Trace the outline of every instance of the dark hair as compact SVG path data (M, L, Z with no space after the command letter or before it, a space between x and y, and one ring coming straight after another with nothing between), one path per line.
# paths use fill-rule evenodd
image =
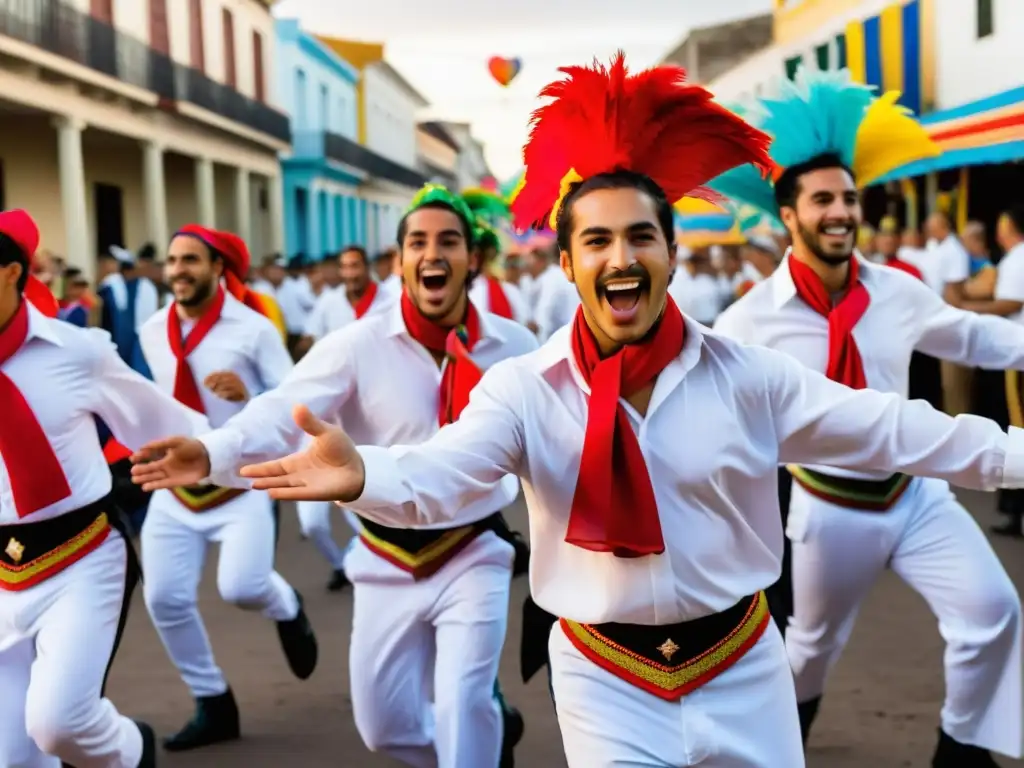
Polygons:
M635 189L649 196L655 204L657 218L670 250L673 246L675 238L674 227L674 214L672 204L668 201L664 191L649 177L628 170L618 170L596 175L581 182L572 183L557 212L556 227L558 250L570 252L573 227L573 205L577 199L592 191L612 189Z
M1024 237L1024 204L1020 203L1015 203L1007 208L1004 213L1010 221L1017 232L1018 235Z
M369 263L368 255L366 249L357 244L352 244L342 248L338 253L339 260L340 262L340 256L348 252L355 252L359 254L364 265L368 267Z
M473 228L470 222L451 205L443 201L438 200L426 203L405 213L400 220L397 230L397 241L400 248L407 233L407 218L417 211L427 209L444 210L453 214L458 218L468 251L472 251L476 244L475 241Z
M22 272L17 284L17 290L20 292L24 291L26 285L29 277L29 257L19 245L11 238L5 234L0 233L0 267L5 267L13 263L19 263L22 267Z
M143 261L155 261L156 257L156 247L151 243L145 243L140 249L137 256L138 260Z
M786 168L774 184L774 193L776 205L780 209L784 207L795 207L797 198L801 190L800 179L803 175L818 170L833 168L838 168L847 172L851 178L855 178L851 169L844 163L838 155L831 153L825 153L798 164Z

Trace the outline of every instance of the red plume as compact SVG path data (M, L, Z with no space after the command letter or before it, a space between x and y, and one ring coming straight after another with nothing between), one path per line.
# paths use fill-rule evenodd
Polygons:
M533 112L530 136L524 149L525 183L511 207L518 228L525 229L544 222L559 198L562 179L572 169L583 179L602 173L624 169L650 177L673 203L686 196L715 197L701 186L733 167L751 163L767 175L773 165L768 153L771 138L714 101L712 94L703 87L685 82L685 70L675 66L661 66L631 76L625 66L624 53L618 52L608 69L596 62L590 67L567 67L559 69L568 77L545 86L539 95L554 100Z

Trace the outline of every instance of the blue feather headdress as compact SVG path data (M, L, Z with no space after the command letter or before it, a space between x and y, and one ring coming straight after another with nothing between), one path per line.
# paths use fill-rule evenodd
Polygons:
M873 88L852 81L848 70L822 71L799 68L793 81L780 82L778 97L760 99L754 106L741 109L747 120L773 137L769 153L778 168L775 179L786 169L827 154L834 155L853 172L858 184L867 185L885 173L914 160L937 155L940 151L909 112L896 104L898 93L890 92L879 98L874 95ZM773 179L764 179L754 167L743 166L724 173L707 184L711 189L736 203L751 205L777 219Z

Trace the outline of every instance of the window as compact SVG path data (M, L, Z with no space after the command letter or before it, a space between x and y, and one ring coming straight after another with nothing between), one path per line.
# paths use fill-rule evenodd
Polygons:
M170 48L166 0L149 0L149 19L150 47L156 51L166 56L170 56Z
M330 129L329 116L329 97L328 86L321 82L319 92L319 100L320 98L319 111L320 129L325 131Z
M298 127L303 130L308 129L306 82L306 73L301 69L296 69L295 94L295 106L296 122Z
M190 0L189 26L190 52L190 60L192 68L205 73L204 34L202 0Z
M262 102L266 101L264 65L263 40L261 34L254 29L253 34L254 81L254 95L256 100Z
M232 88L237 88L237 78L235 54L235 40L233 20L233 15L229 9L223 7L222 12L222 26L224 43L223 47L224 57L224 73L225 83Z
M993 4L993 0L976 0L976 37L980 39L991 36L994 32Z

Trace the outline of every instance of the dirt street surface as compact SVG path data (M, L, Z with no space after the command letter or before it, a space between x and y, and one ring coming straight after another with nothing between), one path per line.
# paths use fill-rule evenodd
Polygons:
M311 544L301 541L293 508L284 508L277 567L303 594L320 643L320 666L311 680L303 683L291 677L281 653L273 625L260 617L222 604L217 596L211 556L201 595L202 610L219 661L235 691L242 714L243 740L229 745L174 756L163 753L160 765L196 768L386 768L397 764L366 751L354 727L348 690L348 656L352 592L326 593L327 568ZM929 766L944 689L941 667L942 645L935 622L924 603L889 572L879 582L861 613L851 644L831 680L809 749L809 768L912 768ZM190 717L193 705L175 670L171 666L146 613L139 591L108 693L124 714L149 721L162 736L174 731ZM539 677L523 687L518 674L520 607L528 589L525 577L514 584L509 633L502 664L502 682L509 700L524 712L527 732L517 751L517 764L531 768L564 768L560 737L545 681ZM993 545L1019 588L1024 584L1024 542L996 540ZM961 495L985 528L996 519L991 496L966 492ZM518 507L510 516L511 524L525 532L525 511ZM335 517L339 537L350 535L342 516ZM1000 758L1000 765L1024 767L1024 763Z

